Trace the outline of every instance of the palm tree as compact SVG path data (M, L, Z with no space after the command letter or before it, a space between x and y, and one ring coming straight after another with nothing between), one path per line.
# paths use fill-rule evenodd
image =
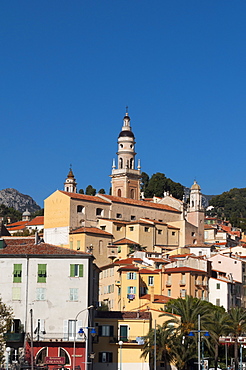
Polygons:
M246 310L240 307L235 307L230 309L229 313L230 321L230 333L234 338L234 352L235 366L235 370L238 370L238 338L244 334L246 333Z
M150 359L150 363L153 364L154 362L154 349L155 343L156 345L156 360L159 361L164 361L164 365L166 370L169 368L169 363L171 359L169 348L169 343L172 333L173 329L168 326L166 322L162 324L164 325L157 325L156 327L156 344L155 342L155 329L151 328L148 334L145 338L145 342L143 347L143 351L141 355L141 357L142 357L146 358L149 354Z
M215 370L217 370L218 363L219 345L219 340L220 336L227 335L229 334L230 330L231 320L229 314L224 310L220 308L216 309L215 306L211 313L209 320L204 323L204 324L210 335L212 344L211 342L209 346L209 340L208 342L208 346L210 350L214 353L214 366Z
M167 313L166 311L159 316L169 316L170 320L167 321L173 324L178 332L182 335L188 335L192 330L197 329L198 323L198 315L200 315L201 321L201 325L206 318L208 318L211 309L211 305L207 302L191 296L186 296L183 300L183 298L174 299L170 300L166 306Z

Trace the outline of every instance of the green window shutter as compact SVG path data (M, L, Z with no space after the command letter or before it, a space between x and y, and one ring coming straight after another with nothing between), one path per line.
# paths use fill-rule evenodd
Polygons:
M41 283L45 283L46 281L46 264L38 264L38 277L37 282Z
M13 282L18 283L22 282L21 281L22 275L22 264L14 264L13 278Z
M134 287L134 294L136 294L136 287Z
M127 272L127 279L130 279L130 274L131 273Z
M131 290L129 286L127 288L127 294L130 294Z
M136 280L136 272L134 272L134 280Z
M75 265L74 264L70 264L70 277L75 277Z
M79 267L79 277L83 277L83 264L80 264Z

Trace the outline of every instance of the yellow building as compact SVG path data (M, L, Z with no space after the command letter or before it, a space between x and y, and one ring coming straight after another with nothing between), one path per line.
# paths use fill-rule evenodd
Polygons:
M151 316L150 312L126 312L104 311L98 311L95 319L95 323L97 330L97 337L95 338L93 348L95 353L94 364L94 370L113 370L121 368L123 370L149 370L149 358L142 358L141 356L144 342L144 338L148 333L151 326Z

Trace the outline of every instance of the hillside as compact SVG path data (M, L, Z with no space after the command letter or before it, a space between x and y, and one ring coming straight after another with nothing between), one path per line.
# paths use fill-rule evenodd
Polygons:
M0 191L0 206L1 204L9 208L10 207L18 211L23 212L28 208L29 212L33 213L41 209L39 205L28 195L25 195L19 192L15 189L9 188L1 190Z
M210 212L211 216L216 215L221 218L225 218L229 220L234 227L240 227L244 232L246 229L246 188L237 189L239 188L234 188L229 191L213 197L210 201L209 204L215 208Z

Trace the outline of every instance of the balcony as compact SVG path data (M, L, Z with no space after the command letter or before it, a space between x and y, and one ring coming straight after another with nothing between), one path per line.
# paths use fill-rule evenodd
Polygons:
M167 280L166 282L166 286L171 286L172 285L171 280Z
M207 287L208 287L208 281L206 280L207 281L202 281L202 286Z
M196 279L195 281L195 285L200 285L198 286L202 285L202 283L201 279Z
M130 300L134 300L135 298L135 294L127 294L127 298Z
M144 343L144 338L142 337L130 336L126 336L128 337L110 338L109 343L112 344L117 344L118 346L119 341L122 341L124 344L129 345L143 345Z
M121 284L122 283L118 280L114 282L116 283L115 284L116 286L120 286Z
M24 343L24 339L25 333L14 333L8 332L10 333L6 332L8 333L4 333L4 339L6 342L19 343Z
M186 281L185 280L181 280L179 283L180 286L185 286L186 285Z

